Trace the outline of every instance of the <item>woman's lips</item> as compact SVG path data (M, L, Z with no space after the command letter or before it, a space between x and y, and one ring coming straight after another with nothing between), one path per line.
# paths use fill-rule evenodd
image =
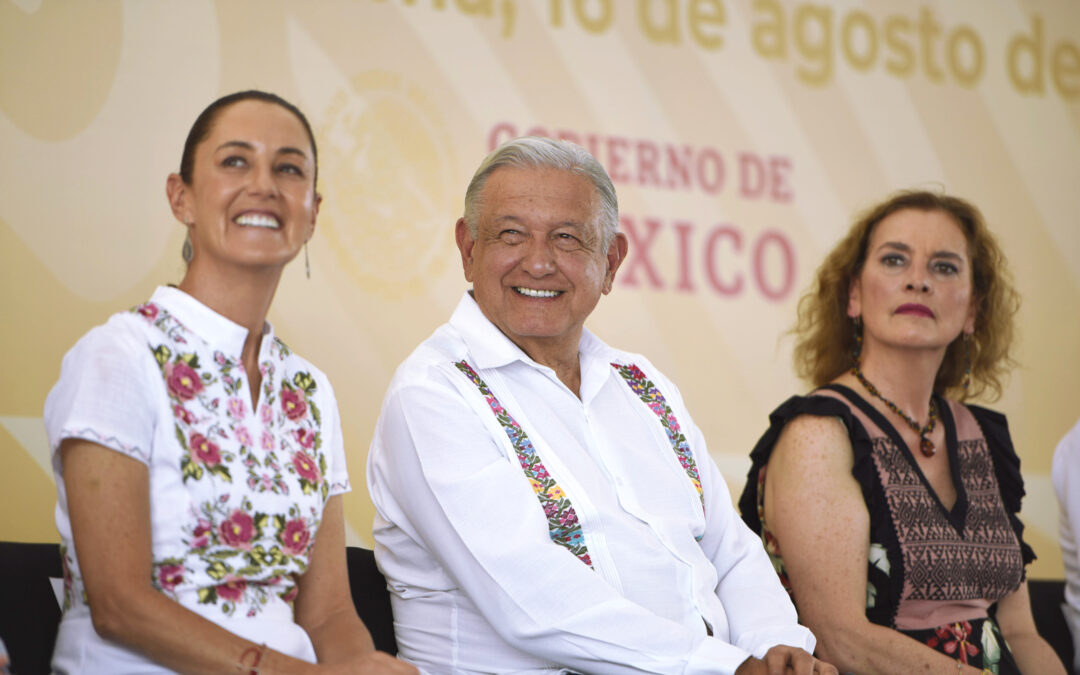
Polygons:
M921 304L913 303L909 303L899 306L895 312L897 314L907 314L920 316L924 316L930 318L934 318L935 316L931 309Z

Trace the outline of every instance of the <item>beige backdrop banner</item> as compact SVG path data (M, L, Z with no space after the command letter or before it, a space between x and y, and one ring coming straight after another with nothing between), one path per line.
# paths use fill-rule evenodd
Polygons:
M792 375L790 329L797 301L820 261L859 211L899 187L943 189L978 203L1001 239L1023 296L1017 369L996 408L1008 415L1028 486L1023 515L1038 558L1033 577L1061 577L1055 504L1049 479L1051 452L1080 414L1080 5L1072 0L926 0L920 3L753 0L324 0L317 2L210 0L0 0L0 355L0 539L55 541L55 493L41 415L64 352L89 328L146 299L156 285L180 280L182 228L171 217L164 195L165 175L177 168L184 135L199 110L218 95L255 86L297 102L312 120L321 150L320 190L326 196L311 249L311 280L296 263L286 272L270 315L279 335L329 374L339 397L354 489L346 501L350 543L370 545L371 508L364 484L367 449L383 393L397 364L447 317L466 286L451 233L471 171L492 146L517 134L538 133L574 140L594 151L616 181L631 252L613 293L601 301L589 327L615 346L645 353L679 385L734 493L741 489L751 448L775 405L807 388Z

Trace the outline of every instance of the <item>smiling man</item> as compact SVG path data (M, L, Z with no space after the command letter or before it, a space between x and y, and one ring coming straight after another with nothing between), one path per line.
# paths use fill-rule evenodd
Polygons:
M369 457L368 481L376 509L376 557L391 589L400 655L431 673L582 672L624 673L836 673L810 656L815 638L800 625L761 545L736 515L724 482L675 387L642 356L613 349L583 327L602 295L608 294L627 251L612 183L599 162L578 146L542 138L521 138L499 147L483 161L466 191L464 216L455 227L466 280L472 283L451 317L400 366L387 393Z

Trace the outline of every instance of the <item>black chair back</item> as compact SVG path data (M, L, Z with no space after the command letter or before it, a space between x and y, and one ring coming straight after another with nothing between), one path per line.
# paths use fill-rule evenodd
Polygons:
M63 576L58 544L34 543L0 542L0 633L9 653L12 671L21 675L31 675L50 672L50 661L56 638L61 611L49 579Z

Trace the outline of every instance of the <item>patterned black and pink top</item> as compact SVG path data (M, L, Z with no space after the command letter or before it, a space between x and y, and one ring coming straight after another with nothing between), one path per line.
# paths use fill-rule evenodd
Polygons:
M785 586L789 588L779 542L769 530L763 512L764 481L772 449L788 420L804 415L839 417L848 429L854 455L853 475L861 487L870 517L866 605L866 617L874 623L894 628L960 661L999 673L1019 672L993 619L994 603L1017 589L1024 578L1024 568L1035 556L1022 537L1023 526L1017 516L1025 489L1004 416L986 409L937 398L957 499L951 510L945 509L897 431L877 409L846 386L828 385L805 397L792 397L770 415L771 425L751 453L752 466L739 504L743 520L760 535Z

